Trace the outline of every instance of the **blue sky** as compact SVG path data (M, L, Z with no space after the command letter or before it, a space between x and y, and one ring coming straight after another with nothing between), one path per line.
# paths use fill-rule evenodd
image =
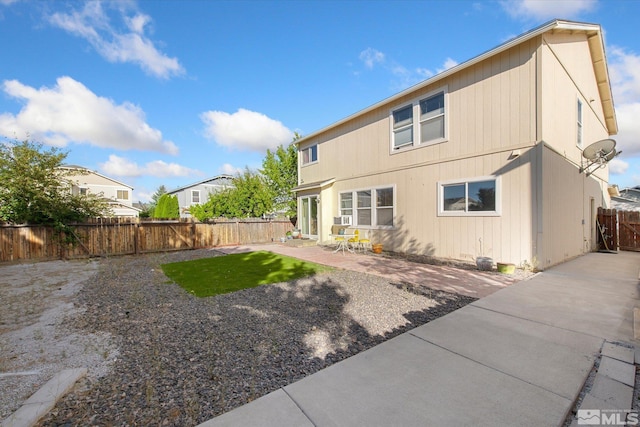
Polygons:
M30 138L69 151L67 162L87 167L135 187L133 201L146 201L161 184L171 189L223 173L234 173L246 167L259 169L266 150L291 141L294 132L307 135L454 65L467 60L555 17L602 24L620 132L615 138L623 154L612 161L610 182L625 187L640 184L640 0L496 1L266 1L213 1L195 0L74 2L37 0L0 0L0 134L10 139Z

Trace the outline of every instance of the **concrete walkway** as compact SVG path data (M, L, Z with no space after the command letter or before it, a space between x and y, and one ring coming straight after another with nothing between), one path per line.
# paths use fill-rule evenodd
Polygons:
M530 426L560 426L572 409L589 376L593 384L580 407L588 417L601 417L595 410L630 409L635 369L633 362L633 308L640 305L639 281L640 253L622 252L618 254L589 254L502 289L459 310L404 334L202 424L206 427L255 425L266 426L449 426L490 426L507 425ZM397 260L384 266L370 266L379 270L393 267ZM306 249L292 249L291 255L296 256ZM593 366L599 367L593 381Z

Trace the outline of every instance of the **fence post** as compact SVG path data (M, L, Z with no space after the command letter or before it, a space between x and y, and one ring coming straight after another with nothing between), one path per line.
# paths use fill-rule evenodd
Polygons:
M196 250L196 223L194 219L195 218L191 218L191 233L192 249Z
M140 252L139 243L140 223L140 219L138 218L134 224L133 233L134 231L134 252L137 256Z

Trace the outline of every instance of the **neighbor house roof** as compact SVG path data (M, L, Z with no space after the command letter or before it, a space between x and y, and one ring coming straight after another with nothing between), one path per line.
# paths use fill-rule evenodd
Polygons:
M563 30L571 32L581 31L587 34L588 41L605 118L607 129L610 135L617 134L618 130L614 107L609 75L606 63L606 57L604 49L604 41L600 25L555 19L531 30L477 56L444 71L407 89L355 113L305 137L299 139L294 142L299 144L311 139L329 130L386 105L394 102L405 96L461 71L533 38L553 30Z
M178 188L168 192L168 194L173 194L181 191L186 189L210 183L214 181L217 181L222 179L229 180L233 179L233 176L225 174L221 174L214 177L210 178Z
M126 187L132 190L135 189L129 185L116 180L112 178L106 176L82 166L76 165L68 165L64 164L66 165L62 165L59 167L63 169L76 170L82 170L96 175L102 178L109 180L118 185Z

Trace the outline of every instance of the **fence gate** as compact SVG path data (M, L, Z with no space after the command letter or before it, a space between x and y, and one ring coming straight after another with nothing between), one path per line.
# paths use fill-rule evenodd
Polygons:
M620 250L631 251L640 251L640 212L634 211L618 211L618 237Z
M640 212L636 211L618 211L614 209L608 209L598 208L597 223L596 222L597 232L597 241L599 250L609 250L640 251Z
M598 211L596 227L598 250L611 250L615 251L618 250L618 235L617 212L615 209L606 209L599 207Z

